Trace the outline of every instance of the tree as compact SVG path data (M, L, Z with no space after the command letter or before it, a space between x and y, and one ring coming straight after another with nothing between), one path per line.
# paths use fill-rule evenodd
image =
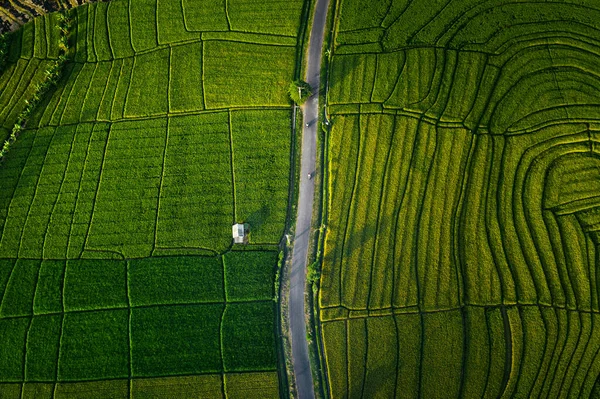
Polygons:
M301 105L312 95L312 89L308 83L298 79L290 83L288 91L290 97L296 104Z

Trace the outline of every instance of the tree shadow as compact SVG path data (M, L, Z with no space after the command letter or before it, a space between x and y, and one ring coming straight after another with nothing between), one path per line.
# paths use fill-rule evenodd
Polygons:
M243 221L246 228L253 232L257 231L264 225L266 221L269 217L271 213L271 208L264 203L260 208L252 213Z

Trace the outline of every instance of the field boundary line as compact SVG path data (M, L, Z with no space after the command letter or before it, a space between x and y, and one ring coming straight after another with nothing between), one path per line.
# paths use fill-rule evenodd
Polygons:
M128 384L128 393L129 399L133 398L132 397L132 382L133 370L132 331L132 311L130 289L130 261L126 259L126 292L128 308L128 335L129 357L129 365L128 369L129 373Z
M52 209L48 219L42 242L41 251L41 256L44 260L44 256L46 241L52 220L53 215L60 198L63 187L64 182L66 178L70 163L73 151L75 140L77 136L77 129L76 126L73 130L73 137L72 137L68 156L64 171L63 172L56 198L52 206ZM65 257L67 256L68 246L65 249Z
M23 176L24 171L30 158L34 145L37 136L35 136L32 141L26 156L25 160L14 185L11 195L6 208L7 212L6 217L0 219L2 223L0 238L0 244L3 236L4 237L6 226L10 212L11 207L13 203L15 193L20 183ZM18 257L18 249L16 252Z
M86 89L84 98L79 109L79 113L77 119L81 124L82 120L82 116L85 106L86 103L88 99L88 96L92 87L92 81L93 83L95 77L98 70L99 63L96 62L94 67L94 71L92 73ZM106 91L106 87L105 85L105 89Z
M4 119L4 118L9 116L18 101L15 97L16 93L12 92L7 100L7 103L0 112L0 118ZM32 78L34 76L38 66L41 61L38 59L29 59L25 62L27 63L22 72L16 85L14 91L18 90L26 76L28 76L27 72L33 62L36 61L38 65L35 66L33 71ZM17 69L16 66L12 73L16 72ZM2 93L4 95L4 87Z
M105 101L105 97L110 85L113 70L114 66L115 68L116 60L112 60L110 69L108 73L108 75L102 94L97 111L96 112L95 121L98 121L99 119L100 110ZM111 102L111 111L112 109L112 101L114 101L114 96L113 94L113 99ZM116 89L117 85L116 84L115 86L115 95L116 93ZM118 75L117 77L117 83L118 85Z
M221 364L221 380L222 378L221 391L224 399L228 398L227 397L226 380L225 372L226 374L224 356L223 358L224 353L223 330L224 318L227 307L228 300L227 299L227 291L226 276L225 263L223 255L221 255L220 258L221 267L223 272L223 306L219 323L219 349Z
M23 220L23 224L21 230L17 252L17 259L21 251L21 247L23 242L23 237L31 211L32 205L35 201L37 194L41 176L43 172L43 167L46 162L50 147L51 147L55 137L57 128L53 128L52 138L50 140L47 146L42 164L39 169L39 172L36 178L36 180L34 192L30 202L29 203L27 212Z
M114 92L112 96L110 106L107 111L108 115L109 121L113 121L113 111L115 104L119 83L121 80L125 66L124 60L120 59L118 60L113 60L113 65L119 62L120 66L119 67L119 72L117 76L116 75L116 80ZM105 88L105 90L108 90L108 83ZM120 119L124 119L122 114ZM103 99L104 101L104 96Z
M165 172L165 168L170 127L170 118L167 118L165 130L165 144L163 149L162 164L160 181L158 190L157 201L157 205L155 221L154 236L154 240L153 247L151 252L151 256L153 256L157 248L158 236L158 230L160 211L160 202L164 180Z
M228 30L231 31L231 25L229 13L228 6L228 0L223 0L224 2L224 9L227 23L228 27Z
M65 289L64 291L66 277L67 273L68 261L65 261L65 265L63 274L61 292L61 306L63 311L61 314L61 325L60 329L58 346L57 351L56 367L55 374L55 383L53 387L53 393L52 397L55 398L56 396L57 382L59 378L60 365L61 351L63 343L63 338L64 326L66 317L65 308Z
M25 336L25 340L23 349L22 358L22 372L23 380L21 392L21 396L22 398L23 388L26 378L27 360L29 337L33 320L33 300L31 308L32 310L32 314L29 319ZM39 262L39 266L35 284L36 288L39 278L39 272L41 268L41 259Z
M170 92L171 94L172 66L172 55L173 51L171 46L168 46L169 51L168 64L168 78L166 95L167 97L167 115L171 113L171 97Z
M226 302L215 301L195 302L160 303L152 304L147 304L127 306L119 306L107 308L76 309L60 312L54 312L39 314L10 316L0 317L0 320L10 320L27 318L32 317L45 317L49 316L101 312L106 312L131 309L142 309L164 307L184 307L209 306L231 304L245 304L268 303L273 303L273 298L268 299L258 299L236 300L230 300ZM71 259L68 261L77 260L82 260L80 259ZM128 261L119 259L118 261ZM65 277L66 275L66 266L65 268ZM112 258L111 261L115 261Z
M377 256L377 248L381 222L381 212L383 200L386 195L385 195L388 184L390 162L389 162L395 137L396 125L396 118L392 116L392 124L389 142L387 146L387 153L383 173L381 185L379 191L379 202L376 219L376 224L373 248L371 256L371 265L375 264L375 260ZM370 267L369 289L366 301L367 310L370 306L373 280L373 275L374 267Z
M104 167L105 162L109 143L110 139L110 135L112 131L112 125L109 125L106 140L104 147L101 165L100 166L100 170L98 174L98 180L90 212L89 221L85 237L81 251L79 257L80 258L87 249L88 245L90 231L93 223L93 219L96 206L97 202L98 193L100 189ZM95 132L92 128L92 134Z
M43 67L45 63L44 61L49 61L47 60L37 59L37 64L34 70L29 78L25 87L20 95L16 96L12 94L9 100L9 104L10 108L6 108L1 112L7 112L3 116L8 119L18 106L28 99L23 100L26 95L29 88L32 83L35 79L38 72L44 69ZM15 89L16 92L20 88L21 81L20 81ZM25 77L25 70L24 72L21 78ZM29 60L33 62L33 59ZM46 96L49 93L45 93Z
M201 40L200 39L201 47L201 69L202 67L201 74L202 90L203 110L207 110L208 107L206 101L205 79L205 62L204 58L205 54L205 41Z
M67 258L69 258L69 251L71 242L72 232L75 217L77 213L77 209L79 204L79 196L81 192L81 187L88 164L88 159L92 138L94 131L95 123L91 127L86 148L86 152L83 164L81 170L81 174L79 179L78 188L75 197L75 202L73 212L71 216L71 222L69 226L69 235L67 241L67 247L66 249L67 253ZM63 313L64 311L64 302L63 304ZM82 251L78 254L81 255Z
M243 110L252 111L288 111L290 106L283 106L275 105L273 106L260 106L238 107L214 108L189 111L175 111L162 114L143 116L120 117L115 119L90 121L85 122L74 122L62 124L47 124L41 127L64 127L73 125L77 125L85 123L115 123L131 121L142 121L159 119L163 119L167 117L178 117L191 116L222 112ZM37 127L32 127L23 130L30 131L40 129Z
M138 57L132 57L131 71L129 77L128 85L127 90L125 94L125 98L123 102L123 109L121 110L121 114L123 119L126 119L126 115L128 114L127 110L127 106L130 98L130 91L132 86L136 64ZM118 90L118 86L117 85L117 90L115 91L115 95ZM111 118L112 120L112 116L111 114ZM114 3L109 3L112 4Z
M352 204L356 204L353 200L355 196L356 189L358 178L358 174L361 164L361 152L365 150L362 147L361 116L358 114L355 122L358 134L357 135L357 147L354 171L354 176L351 193L349 201L348 211L346 213L346 223L344 227L344 232L341 245L341 255L339 269L339 278L340 284L339 286L340 304L342 304L343 296L343 266L344 254L348 233L349 221L354 208Z
M81 63L76 75L71 84L69 84L71 80L70 78L75 69L74 67L72 71L73 72L69 75L69 79L65 82L65 90L69 85L69 92L67 96L63 98L64 90L61 94L60 98L54 111L51 117L49 122L52 123L56 116L58 126L62 126L63 120L64 115L67 107L69 105L69 101L83 71L85 63ZM65 104L64 105L61 110L61 104ZM58 111L61 114L57 114Z

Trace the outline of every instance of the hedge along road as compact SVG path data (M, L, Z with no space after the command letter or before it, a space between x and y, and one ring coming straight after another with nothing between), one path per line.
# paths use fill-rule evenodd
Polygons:
M316 158L316 138L318 125L317 121L319 105L318 99L319 95L321 56L326 18L330 0L317 0L310 36L305 80L309 83L315 93L308 100L303 106L304 118L302 141L300 184L298 206L291 271L290 286L289 312L292 346L292 360L298 395L299 399L314 398L314 388L309 359L306 332L305 306L306 272L309 239L311 235L311 221L313 212L314 192L314 180L310 179L308 175L315 172Z

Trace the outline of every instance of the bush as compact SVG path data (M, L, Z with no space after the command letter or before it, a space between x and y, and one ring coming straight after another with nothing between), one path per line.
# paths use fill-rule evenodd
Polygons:
M290 83L288 91L290 97L296 104L301 105L312 95L312 88L308 83L298 79Z

